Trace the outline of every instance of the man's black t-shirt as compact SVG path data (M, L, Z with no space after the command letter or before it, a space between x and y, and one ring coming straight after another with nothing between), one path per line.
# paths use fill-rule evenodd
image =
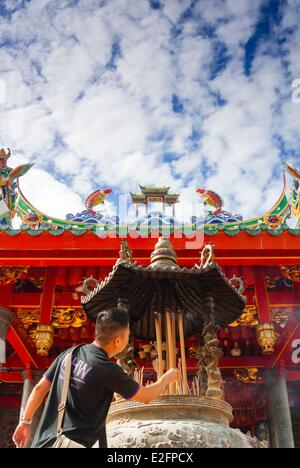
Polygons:
M124 372L122 368L110 360L106 352L93 344L80 346L73 354L71 379L63 427L63 434L90 449L99 439L105 439L105 422L112 400L114 391L128 400L134 397L140 386ZM58 357L45 374L45 378L50 381L52 385L41 420L32 444L32 448L42 448L51 447L55 441L57 428L57 412L61 399L61 395L65 366L68 350Z

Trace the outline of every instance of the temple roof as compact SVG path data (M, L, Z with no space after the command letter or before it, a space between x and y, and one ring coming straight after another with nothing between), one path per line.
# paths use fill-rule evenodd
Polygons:
M140 185L141 193L131 193L132 203L145 203L149 197L153 197L155 199L157 196L157 201L161 201L162 196L166 203L178 203L180 194L173 193L169 193L170 187L164 186L144 186Z
M166 194L169 192L170 188L171 187L163 186L146 186L140 185L140 190L141 188L142 193L147 195L150 194Z

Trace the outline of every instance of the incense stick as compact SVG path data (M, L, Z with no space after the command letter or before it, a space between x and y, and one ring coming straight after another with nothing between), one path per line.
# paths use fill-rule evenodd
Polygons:
M171 316L172 324L172 332L173 350L173 362L172 367L175 368L176 368L176 360L177 362L176 355L176 316L173 312Z
M136 369L134 372L134 379L138 384L142 386L143 385L143 381L144 367L141 369Z
M167 347L169 351L169 369L173 367L174 362L174 358L173 339L171 317L170 311L166 311L166 315L167 331L168 338ZM177 393L176 392L176 385L173 383L169 386L171 394Z
M181 357L182 367L183 380L184 390L185 394L188 394L188 386L187 371L186 360L185 349L184 334L183 315L184 314L180 313L178 319L178 324L180 340Z
M161 314L156 314L155 319L156 334L156 338L158 357L158 370L157 374L158 380L163 374L163 365L162 344L162 321Z
M191 394L194 396L200 396L200 378L197 376L195 376L192 382L192 390Z

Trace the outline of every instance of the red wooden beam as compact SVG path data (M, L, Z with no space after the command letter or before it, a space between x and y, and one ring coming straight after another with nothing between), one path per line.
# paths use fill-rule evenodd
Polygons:
M288 370L286 374L286 377L287 381L300 381L300 370Z
M269 299L265 281L265 277L263 269L264 267L260 266L255 268L255 275L256 283L255 281L256 302L259 318L260 323L268 323L272 322L270 310Z
M2 266L27 266L29 263L31 267L72 266L74 267L79 266L92 267L103 266L112 267L115 263L118 256L108 257L104 257L102 251L95 251L80 257L74 253L73 256L66 256L63 252L59 252L54 256L47 256L41 252L39 255L34 256L30 255L12 256L8 258L0 258L0 262ZM257 253L253 252L250 256L220 256L216 255L216 260L221 266L228 265L237 266L266 265L292 265L300 263L300 256L289 257L285 255L276 257L272 254L262 257L257 257ZM181 266L191 267L198 263L198 257L191 258L183 255L178 257L178 264ZM134 260L143 265L148 265L149 261L150 251L145 253L145 256L139 256L135 255Z
M0 374L0 384L1 382L6 383L23 383L24 381L20 372L15 372L1 371Z
M281 308L279 307L287 308L291 307L295 308L300 307L300 291L289 290L291 291L269 292L270 308ZM39 309L40 307L42 296L38 291L33 293L12 293L10 297L10 302L7 308L16 308L25 309L32 308ZM59 307L81 307L80 299L74 299L74 297L71 293L63 292L55 293L55 301L54 306ZM247 292L243 293L248 297L248 305L254 304L253 297L254 292Z
M37 369L38 367L34 359L29 352L23 342L18 335L14 327L10 325L10 327L7 334L7 339L11 345L15 350L26 367L27 366L31 366Z
M90 232L78 237L69 232L65 232L59 236L52 236L49 232L45 232L37 237L31 237L28 233L24 232L12 237L4 232L0 232L0 265L63 266L84 266L113 265L120 248L120 238L115 236L100 238ZM300 244L297 236L284 232L279 236L273 236L267 232L263 232L257 236L251 236L244 232L239 233L235 238L221 232L214 236L205 236L205 242L213 242L215 246L216 259L222 265L266 265L295 264L300 263ZM199 261L199 252L201 244L195 246L190 250L188 246L189 238L177 236L182 233L175 233L171 238L179 259L179 264L191 265ZM149 256L158 238L135 238L128 237L129 244L133 251L134 259L142 263L149 263Z
M57 268L52 267L48 267L46 270L44 285L44 290L42 296L41 304L40 319L40 324L50 324L52 317L52 311L54 299L55 287L55 281L57 272Z
M270 307L276 308L278 306L300 308L300 292L290 289L290 291L278 291L270 292L268 293L269 297Z
M32 308L36 309L40 309L40 305L42 300L42 294L37 292L38 293L15 293L11 295L10 307L12 308L25 309ZM75 299L71 293L67 293L61 292L63 293L55 293L54 307L81 307L80 299Z
M264 368L265 369L271 368L272 360L270 356L249 356L245 357L228 357L220 359L220 369L233 369L244 368L255 367L260 369Z

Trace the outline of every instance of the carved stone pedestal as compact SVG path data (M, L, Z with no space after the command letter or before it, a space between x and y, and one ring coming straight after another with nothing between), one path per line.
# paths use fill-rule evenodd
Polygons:
M266 448L264 444L244 434L240 430L232 429L228 426L233 419L231 406L226 402L211 398L187 396L163 396L147 405L131 401L124 401L113 403L107 419L107 431L108 447L113 448Z

